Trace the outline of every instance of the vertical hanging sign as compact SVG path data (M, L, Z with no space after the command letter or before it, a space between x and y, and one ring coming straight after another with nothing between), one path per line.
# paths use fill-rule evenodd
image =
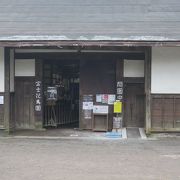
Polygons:
M122 128L122 109L123 93L123 81L117 81L117 88L116 86L117 90L116 91L117 95L116 99L117 99L115 103L114 101L114 112L116 115L116 117L113 117L113 129L116 129L116 131L121 128Z
M43 103L43 80L42 82L43 78L43 60L39 59L36 59L35 62L35 77L34 94L34 103L35 119L35 127L38 128L42 128L43 126L44 115L43 110L44 110Z
M118 81L117 84L117 100L122 101L123 99L123 81Z
M35 110L36 112L40 112L42 109L42 101L41 103L42 97L41 93L42 87L42 82L40 81L36 81L35 84Z

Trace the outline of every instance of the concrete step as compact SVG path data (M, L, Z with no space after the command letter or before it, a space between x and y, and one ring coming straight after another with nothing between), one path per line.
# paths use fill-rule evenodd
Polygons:
M127 130L127 138L141 138L139 130L139 128L135 128L137 127L133 128L135 127L131 128L128 127Z
M145 133L144 128L134 127L130 127L126 128L127 130L127 138L138 139L139 138L143 139L147 139L147 137Z

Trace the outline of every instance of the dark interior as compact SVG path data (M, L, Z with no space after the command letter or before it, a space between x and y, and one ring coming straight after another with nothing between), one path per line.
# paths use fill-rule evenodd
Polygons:
M45 128L56 127L79 127L79 61L77 60L45 60L43 70L43 75L44 103L44 126ZM57 91L57 96L52 100L48 99L48 88L53 88L55 87Z

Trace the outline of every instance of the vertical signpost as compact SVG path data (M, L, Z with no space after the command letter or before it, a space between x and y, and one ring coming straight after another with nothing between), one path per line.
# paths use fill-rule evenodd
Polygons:
M42 99L41 94L42 87L40 86L42 86L42 82L40 81L36 81L35 84L35 110L36 112L40 112L42 108L42 104L41 99Z
M122 102L123 98L123 81L117 81L117 98L116 99Z
M93 103L93 95L83 95L82 109L83 113L82 111L83 115L83 118L86 120L91 120L92 118Z
M122 102L121 102L118 100L117 99L115 103L114 101L114 112L116 115L113 119L113 129L117 130L115 131L118 132L118 129L122 129Z
M37 129L41 129L42 127L42 118L43 114L42 113L43 109L42 104L42 98L43 100L42 95L43 97L42 92L42 81L38 80L36 80L35 83L35 126Z
M114 129L117 133L120 128L121 132L120 130L121 134L122 137L122 109L123 103L122 105L123 95L123 81L117 81L116 99L116 101L114 103L114 112L115 116L113 118L113 131Z
M35 112L35 128L38 129L42 129L43 127L43 86L42 82L43 74L43 64L42 60L36 59L36 63L35 67L36 71L35 84L35 92L34 90L35 96L34 108Z
M108 135L111 137L117 138L122 137L122 126L123 110L123 65L123 61L122 59L118 59L116 62L116 101L114 103L114 109L113 114L114 112L113 123L113 132L112 132ZM118 130L120 129L121 131Z

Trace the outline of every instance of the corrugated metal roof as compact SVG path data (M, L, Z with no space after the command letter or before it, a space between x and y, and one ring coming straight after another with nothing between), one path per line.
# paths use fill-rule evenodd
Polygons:
M50 0L52 1L44 0L0 0L0 40L136 40L159 41L180 40L180 0Z

